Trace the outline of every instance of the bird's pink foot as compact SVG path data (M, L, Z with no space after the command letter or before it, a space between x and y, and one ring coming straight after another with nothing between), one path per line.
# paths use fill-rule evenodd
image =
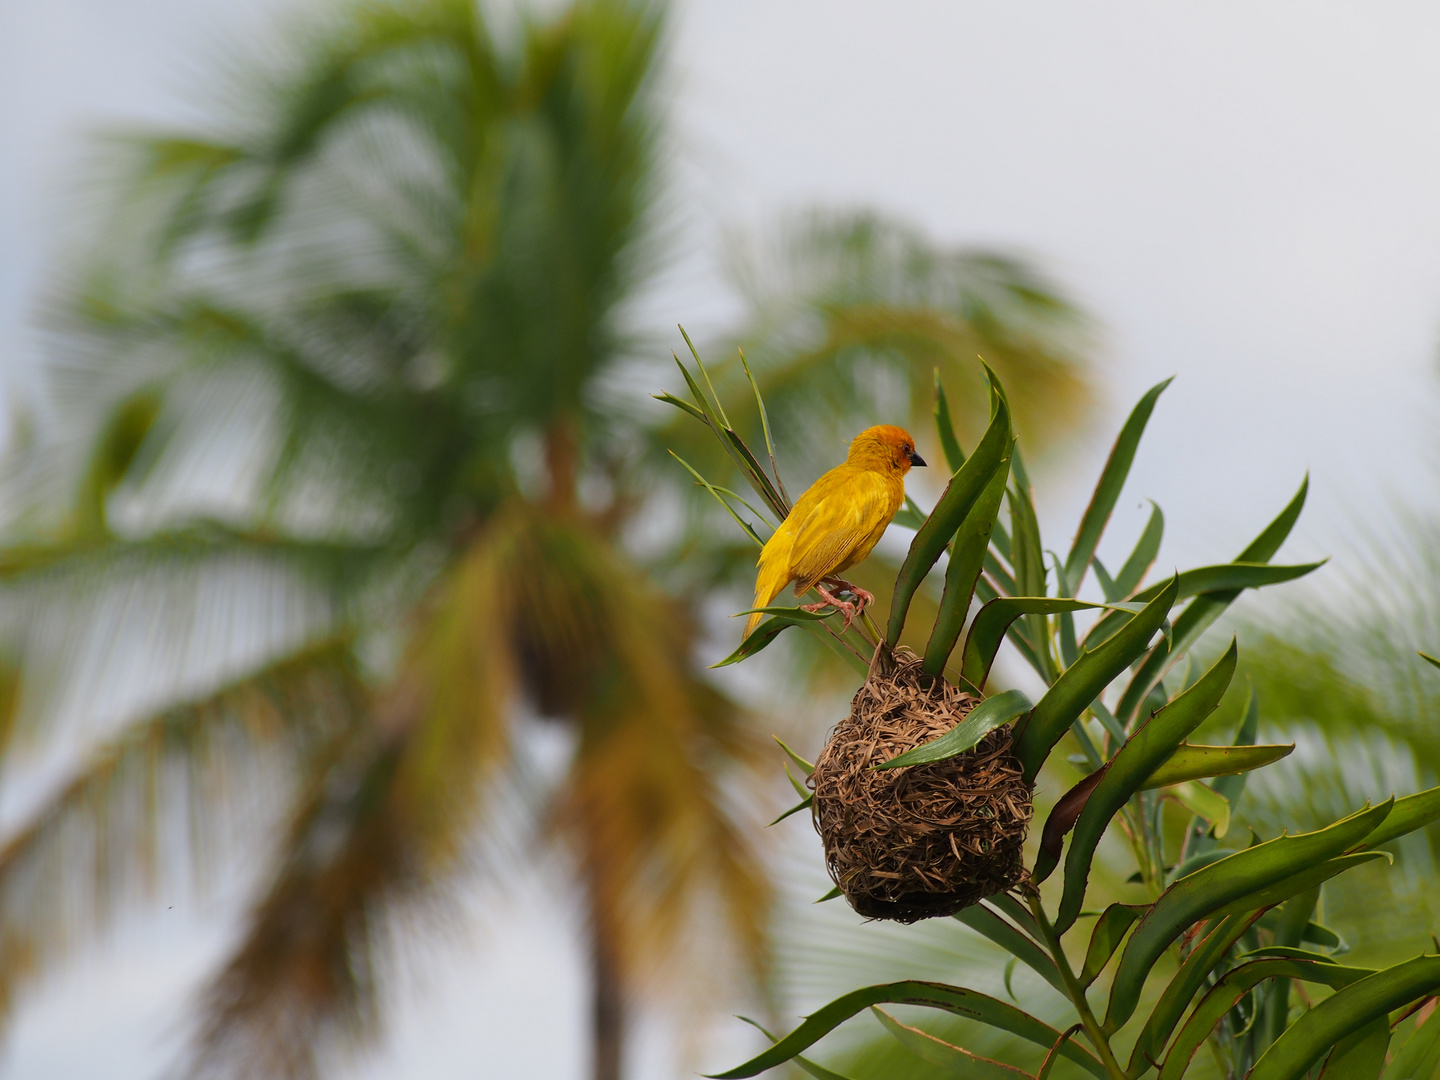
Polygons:
M874 602L875 598L873 594L841 578L833 576L823 579L821 583L831 585L836 592L847 592L855 597L856 616ZM822 591L822 595L832 595Z
M842 633L846 631L862 609L865 603L874 599L867 593L850 588L860 599L858 604L844 599L827 589L824 582L815 584L815 588L822 598L822 602L806 606L804 610L817 611L827 606L832 606L841 612L844 618Z

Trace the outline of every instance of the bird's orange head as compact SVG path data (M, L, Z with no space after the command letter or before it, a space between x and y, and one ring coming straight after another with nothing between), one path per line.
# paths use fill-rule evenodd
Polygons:
M847 457L847 463L878 471L892 471L903 476L913 465L926 466L925 462L915 451L915 442L911 435L900 427L889 425L878 425L862 431L851 442Z

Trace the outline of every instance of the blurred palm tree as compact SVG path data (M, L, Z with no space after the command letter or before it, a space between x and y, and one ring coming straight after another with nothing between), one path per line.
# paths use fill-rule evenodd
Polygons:
M225 856L223 820L277 820L283 826L237 946L204 995L189 1070L199 1076L316 1076L333 1050L374 1038L386 942L412 918L478 876L505 881L532 825L567 857L588 922L595 1078L620 1075L627 1009L659 978L715 969L714 934L724 934L750 975L763 974L770 886L750 828L757 741L743 711L696 671L696 598L662 590L626 538L680 481L655 452L668 436L640 414L626 304L654 268L662 190L661 9L623 0L581 0L548 22L522 18L503 34L466 0L348 6L334 21L293 32L285 49L232 78L203 135L127 139L94 179L105 209L52 312L52 399L10 456L10 542L0 553L6 599L3 734L25 721L91 744L69 782L33 797L29 815L0 846L0 1001L8 1003L138 888ZM1070 307L1021 265L934 250L904 228L862 215L809 226L814 253L756 308L757 361L782 410L843 424L875 411L873 372L909 374L982 345L1027 372L1031 423L1047 392L1083 401ZM563 775L548 780L526 764L522 723L561 723L571 746ZM767 314L785 296L794 300L783 326Z

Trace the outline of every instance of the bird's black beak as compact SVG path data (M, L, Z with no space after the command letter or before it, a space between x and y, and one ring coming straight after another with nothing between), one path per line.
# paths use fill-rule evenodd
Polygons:
M924 460L919 454L912 450L907 455L909 461L912 466L926 466L926 462Z

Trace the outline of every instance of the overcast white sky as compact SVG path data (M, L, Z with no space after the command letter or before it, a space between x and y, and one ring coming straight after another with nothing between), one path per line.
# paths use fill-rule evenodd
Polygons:
M722 225L761 225L777 211L815 201L874 205L906 215L944 241L998 244L1034 255L1069 287L1103 324L1110 431L1133 399L1158 378L1179 374L1157 411L1115 526L1119 538L1139 530L1141 495L1159 499L1170 520L1164 559L1184 564L1231 558L1311 470L1315 494L1288 553L1296 557L1340 551L1359 517L1435 502L1440 260L1440 8L1424 3L1220 2L1189 4L689 0L679 5L676 76L689 242L702 254L666 289L673 320L712 325L728 310L709 258ZM41 286L83 132L111 121L168 120L186 113L186 90L221 37L254 34L283 0L11 0L0 5L0 354L9 386L26 383L35 352L27 318ZM366 1078L581 1076L583 1057L580 969L566 919L536 888L507 934L436 977L428 995L399 1023L395 1048L361 1071ZM154 1076L199 972L224 948L224 924L186 905L132 926L104 955L76 964L22 1006L0 1063L4 1078ZM1071 526L1084 494L1070 479L1092 475L1104 450L1099 439L1041 486L1052 530ZM653 1039L642 1072L649 1078L671 1074Z

